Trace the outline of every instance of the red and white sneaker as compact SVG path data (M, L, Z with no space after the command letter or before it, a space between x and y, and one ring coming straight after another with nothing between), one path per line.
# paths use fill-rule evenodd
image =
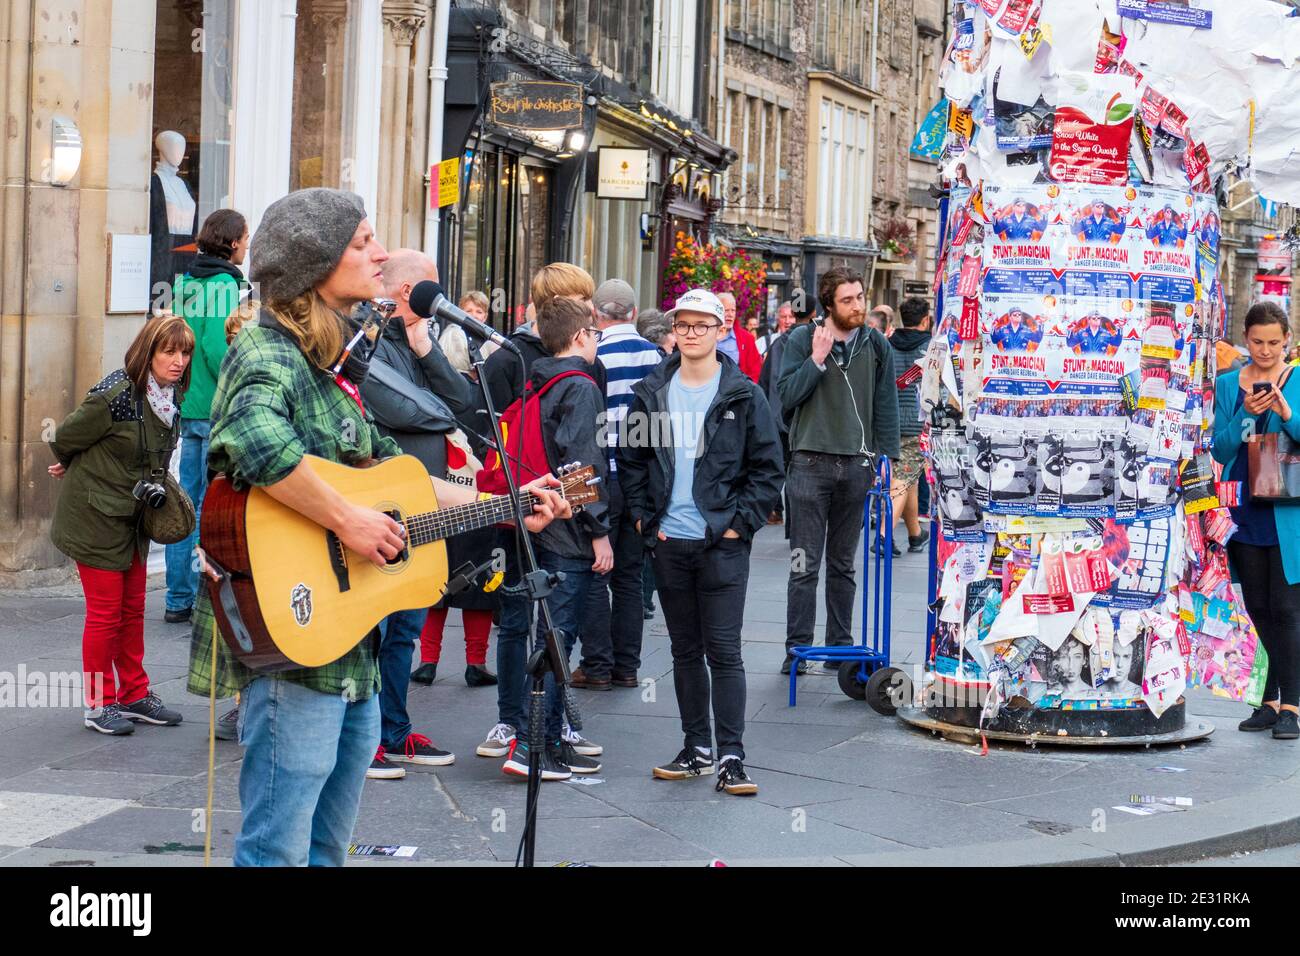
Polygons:
M401 751L386 754L388 761L428 766L445 766L453 764L455 760L454 754L438 749L426 735L412 733L407 736Z
M503 773L511 776L527 779L529 772L529 744L517 738L511 745L509 756L502 768ZM572 776L572 772L569 768L558 763L552 755L551 748L542 748L540 752L541 768L541 778L543 782L565 780Z
M384 748L381 744L377 749L376 755L366 773L367 779L402 779L406 774L405 768L392 764Z

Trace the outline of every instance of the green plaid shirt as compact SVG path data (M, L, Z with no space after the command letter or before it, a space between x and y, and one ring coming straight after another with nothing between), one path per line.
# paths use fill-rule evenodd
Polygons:
M310 364L292 339L277 331L251 324L240 332L223 362L212 406L212 427L209 448L209 468L248 485L274 485L293 471L306 453L346 465L401 454L395 442L379 434L373 422L328 374ZM234 660L223 640L218 642L217 671L212 674L212 645L214 618L207 587L201 585L194 610L188 685L189 692L206 697L215 678L217 697L231 697L259 675ZM372 638L367 638L342 658L325 666L286 671L272 675L324 693L340 695L350 700L364 700L379 689L379 672Z

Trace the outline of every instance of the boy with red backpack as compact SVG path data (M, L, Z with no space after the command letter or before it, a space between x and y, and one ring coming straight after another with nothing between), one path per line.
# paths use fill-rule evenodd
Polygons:
M557 628L563 632L566 653L572 651L588 592L596 575L610 571L613 561L603 484L608 472L607 451L601 441L605 394L590 373L599 337L590 303L567 298L553 298L538 311L537 331L549 357L538 357L531 365L528 391L502 414L508 463L521 482L532 469L552 472L569 463L593 464L600 479L601 498L572 519L533 537L539 567L550 572L564 572L547 601ZM604 749L564 727L562 697L547 674L545 740L530 742L526 718L531 679L523 674L534 612L527 592L510 590L520 576L508 570L497 638L498 670L501 683L502 723L514 716L515 737L502 771L509 775L527 778L530 745L540 746L543 780L565 780L573 773L597 773L602 766L596 758ZM493 490L500 479L498 457L492 453L478 483L482 490Z

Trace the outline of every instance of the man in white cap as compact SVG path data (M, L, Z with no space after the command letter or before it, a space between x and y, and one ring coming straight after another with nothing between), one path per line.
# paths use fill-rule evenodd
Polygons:
M715 772L710 703L716 728L718 789L734 795L755 795L758 786L745 774L743 745L746 681L740 649L752 537L764 525L782 487L782 452L774 421L763 391L717 348L726 313L714 293L700 289L688 291L667 314L679 348L636 385L618 453L618 467L629 514L649 548L672 649L675 690L685 739L677 758L652 770L657 779L684 780Z

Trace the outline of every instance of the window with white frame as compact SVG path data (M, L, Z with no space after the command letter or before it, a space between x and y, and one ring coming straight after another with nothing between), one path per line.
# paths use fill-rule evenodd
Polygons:
M818 179L816 225L816 234L865 241L869 239L869 212L872 190L871 125L869 112L824 96L819 107Z
M696 52L697 0L654 0L654 48L652 62L652 88L656 96L670 108L683 116L692 116L694 111Z
M859 84L868 85L870 81L870 61L873 0L814 0L813 41L814 66L833 71Z
M728 210L742 220L753 214L762 215L786 211L786 184L787 172L784 152L788 147L789 109L768 98L749 95L737 89L728 92L724 113L724 142L739 153L738 161L724 173L724 189Z

